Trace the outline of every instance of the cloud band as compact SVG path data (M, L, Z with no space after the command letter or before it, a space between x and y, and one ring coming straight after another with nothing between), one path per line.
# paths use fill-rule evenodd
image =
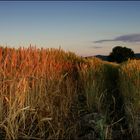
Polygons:
M119 36L113 39L106 39L102 40L94 41L94 43L101 43L105 42L116 41L129 42L140 42L140 34L127 34L129 35L125 35Z

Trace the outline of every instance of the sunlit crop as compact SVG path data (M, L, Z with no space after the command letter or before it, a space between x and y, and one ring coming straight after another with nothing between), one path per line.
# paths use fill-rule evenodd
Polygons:
M96 58L85 58L77 56L71 52L66 52L60 49L54 49L36 48L31 46L28 48L10 48L0 47L0 138L11 139L69 139L78 138L79 130L79 119L87 113L98 113L102 115L104 119L100 119L96 122L100 131L99 135L103 138L109 139L113 138L114 125L122 131L120 120L127 116L129 121L129 128L134 130L139 129L135 119L139 116L140 106L140 60L133 60L126 62L123 64L118 64L106 62ZM125 112L120 118L117 108L119 105L122 109L125 105ZM126 116L122 116L126 113Z

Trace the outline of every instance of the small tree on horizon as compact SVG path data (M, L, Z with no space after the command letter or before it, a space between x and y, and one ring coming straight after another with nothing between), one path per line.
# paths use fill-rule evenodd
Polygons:
M120 46L117 46L113 48L112 51L108 57L108 59L110 62L114 62L121 63L128 60L129 59L133 59L135 57L134 52L132 49Z

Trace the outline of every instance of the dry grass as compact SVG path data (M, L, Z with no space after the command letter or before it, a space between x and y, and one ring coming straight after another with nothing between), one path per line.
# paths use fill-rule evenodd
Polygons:
M139 129L140 123L140 90L140 60L129 60L129 61L123 64L122 65L120 69L120 88L122 92L122 94L125 98L125 105L126 111L128 115L128 121L130 122L129 124L130 130L132 130L134 134L133 135L134 138L138 138L140 137L139 132L140 134L140 127Z
M17 139L21 138L26 139L69 139L76 138L76 134L78 130L78 121L82 111L101 113L107 120L110 114L107 113L109 106L114 107L118 103L116 93L114 88L117 86L117 90L120 90L125 100L125 105L128 116L128 120L132 121L130 128L134 127L135 131L138 127L136 119L140 108L139 99L140 101L140 69L139 60L133 60L121 65L105 62L95 58L93 59L87 59L81 58L70 52L66 52L60 49L40 49L32 47L26 48L20 48L16 49L12 48L6 48L0 47L0 138L13 139ZM116 120L110 120L111 124L106 124L106 122L99 120L100 124L102 138L112 138L111 132L112 130L112 125L117 124L122 119L121 117ZM114 81L113 77L118 79L118 85ZM113 80L114 85L111 84Z
M0 48L0 111L0 126L4 133L0 136L5 135L6 139L28 138L53 138L57 139L59 138L63 138L67 135L70 135L70 131L75 131L74 129L75 125L73 120L68 117L72 117L70 110L71 105L74 100L76 93L76 88L73 79L72 75L72 71L75 65L75 59L79 60L74 54L70 53L66 53L62 50L50 49L39 49L30 47L26 49L24 48L14 49L4 48Z
M80 77L79 81L81 82L82 92L86 97L87 101L87 106L90 112L97 111L101 112L100 111L100 100L102 95L101 86L103 81L101 80L103 80L102 73L103 63L100 59L94 58L91 59L89 59L88 58L87 63L86 63L80 66L80 70L79 71Z

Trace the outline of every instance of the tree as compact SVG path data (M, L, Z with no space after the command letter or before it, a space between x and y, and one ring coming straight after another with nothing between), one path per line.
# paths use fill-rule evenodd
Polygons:
M128 60L129 59L133 59L135 56L133 50L129 48L118 46L117 46L113 48L112 51L108 57L108 60L111 62L115 62L120 63Z

